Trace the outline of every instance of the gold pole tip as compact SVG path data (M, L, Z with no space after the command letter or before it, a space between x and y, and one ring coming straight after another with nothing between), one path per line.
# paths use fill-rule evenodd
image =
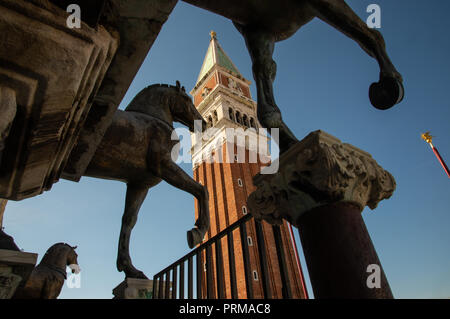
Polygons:
M216 32L212 30L213 31L210 31L211 40L215 38L216 38L217 34Z
M430 132L426 132L422 134L421 133L421 138L427 142L428 143L432 143L432 138L434 137L430 135Z

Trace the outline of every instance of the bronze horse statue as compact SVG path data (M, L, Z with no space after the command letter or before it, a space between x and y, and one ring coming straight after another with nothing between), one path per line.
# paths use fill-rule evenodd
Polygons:
M65 243L57 243L50 247L47 251L39 264L32 272L24 287L17 289L13 297L15 299L56 299L60 293L65 280L67 279L66 266L73 265L78 265L77 256L75 249L78 247L73 247ZM74 267L71 272L75 272Z
M403 100L404 92L401 76L392 63L386 52L384 40L380 32L368 27L343 0L189 0L182 0L188 3L218 14L230 19L245 39L246 45L252 60L252 70L257 89L257 113L259 122L267 128L279 128L280 145L280 152L284 152L293 144L297 142L296 138L283 121L273 93L273 84L276 74L276 64L272 58L275 42L287 39L295 33L301 27L317 17L334 27L357 42L369 55L377 60L380 68L379 82L371 85L369 91L369 95L372 105L379 109L388 109Z
M173 122L178 122L188 127L194 133L194 120L201 120L202 130L206 129L206 123L193 104L191 99L177 81L176 86L162 85L152 85L140 91L125 109L125 111L117 110L112 121L85 173L85 176L122 181L127 184L125 207L120 234L117 261L117 267L119 271L125 271L126 277L147 279L144 273L133 266L129 252L129 244L131 232L136 223L139 210L150 188L164 180L170 184L193 195L199 202L199 215L194 228L187 232L188 246L192 248L201 243L209 226L209 215L208 194L206 188L194 180L179 167L171 158L171 151L178 141L171 139L173 129Z

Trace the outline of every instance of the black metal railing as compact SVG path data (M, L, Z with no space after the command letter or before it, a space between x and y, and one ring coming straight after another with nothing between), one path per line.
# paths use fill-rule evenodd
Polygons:
M194 299L194 270L193 262L195 257L196 265L196 298L221 299L226 298L225 287L225 280L229 283L230 290L229 294L232 299L238 299L238 294L235 253L234 246L233 230L239 229L245 279L246 295L248 299L254 298L252 271L250 267L250 255L247 237L247 225L254 220L259 260L259 271L261 282L263 297L267 299L273 298L274 294L270 283L275 279L269 277L268 254L261 222L255 220L251 214L247 214L237 221L208 240L192 251L158 273L153 278L153 299L160 299ZM280 226L272 226L281 280L283 298L293 298L287 269L286 254L283 248ZM225 279L222 250L222 241L223 237L227 237L228 255L228 275ZM185 293L185 266L187 262L187 297ZM213 246L215 253L215 268L213 261ZM205 263L202 262L205 255Z

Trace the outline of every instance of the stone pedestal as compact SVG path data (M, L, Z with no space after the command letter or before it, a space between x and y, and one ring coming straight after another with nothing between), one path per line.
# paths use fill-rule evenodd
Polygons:
M113 290L114 299L152 299L153 284L153 280L139 279L131 278L127 278L116 287Z
M35 266L37 259L37 254L24 252L0 249L0 299L10 299L14 294L18 287L25 284Z
M263 219L273 224L279 224L284 218L298 228L315 298L392 298L392 294L379 260L361 215L363 208L368 205L371 209L376 208L379 202L390 197L397 186L392 175L379 166L371 155L351 145L343 143L336 138L322 131L316 131L309 135L282 155L279 160L279 172L271 175L256 175L253 180L257 190L251 194L248 200L249 211L258 219ZM379 270L375 288L371 281L374 267Z

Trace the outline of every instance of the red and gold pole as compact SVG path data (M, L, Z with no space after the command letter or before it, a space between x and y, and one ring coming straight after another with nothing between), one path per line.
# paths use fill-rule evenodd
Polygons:
M421 134L422 139L423 139L429 144L433 151L436 156L447 174L450 179L450 172L446 164L437 150L432 143L432 137L428 132Z

